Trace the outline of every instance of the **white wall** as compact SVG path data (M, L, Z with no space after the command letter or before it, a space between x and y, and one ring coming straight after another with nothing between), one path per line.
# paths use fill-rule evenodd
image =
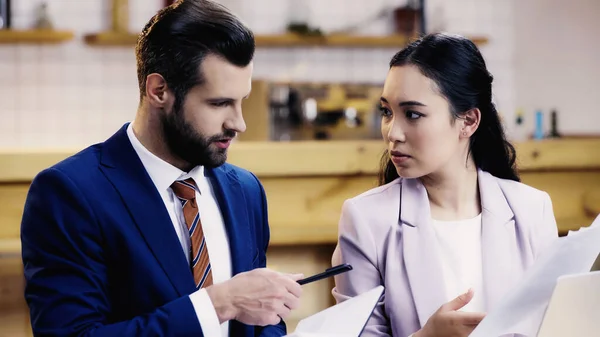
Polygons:
M0 45L0 148L49 148L64 147L79 148L106 138L125 122L133 118L138 101L138 94L133 47L91 47L82 43L82 34L107 29L109 21L108 0L53 0L48 2L56 27L75 30L77 35L73 41L55 46ZM517 10L513 0L427 0L427 10L432 17L430 25L455 33L487 36L491 42L481 48L490 69L495 76L495 92L500 111L508 115L515 109L515 81L514 14ZM396 50L392 49L261 49L257 51L255 78L327 81L371 82L380 83L384 80L389 60ZM403 4L403 0L220 0L234 11L259 34L283 32L293 1L305 1L311 15L311 23L323 27L326 31L364 20L389 4ZM139 31L147 20L160 8L163 0L130 0L131 31ZM27 29L33 22L35 6L42 0L14 0L14 27ZM363 27L358 34L386 34L391 32L393 22L388 18Z
M519 2L519 9L515 11L516 37L515 42L516 58L515 68L516 78L516 105L530 112L540 109L547 112L555 107L559 114L559 131L569 134L600 134L600 0L529 0ZM533 124L531 115L527 124Z

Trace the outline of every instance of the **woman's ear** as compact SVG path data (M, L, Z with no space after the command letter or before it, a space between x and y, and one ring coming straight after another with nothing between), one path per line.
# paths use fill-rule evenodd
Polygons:
M475 132L479 126L481 119L481 113L478 108L474 108L467 111L462 117L461 137L466 138L470 138Z

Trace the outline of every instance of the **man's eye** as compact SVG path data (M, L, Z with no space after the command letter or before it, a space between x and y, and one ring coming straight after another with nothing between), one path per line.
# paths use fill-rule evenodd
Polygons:
M225 107L229 105L230 103L229 101L225 101L223 102L216 102L212 103L213 106L218 107Z

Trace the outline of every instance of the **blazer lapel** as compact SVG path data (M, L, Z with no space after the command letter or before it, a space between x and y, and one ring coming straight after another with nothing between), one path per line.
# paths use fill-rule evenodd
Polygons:
M101 169L120 195L141 234L165 273L180 296L191 293L195 290L193 278L190 269L163 201L132 146L126 134L127 123L123 128L105 142L102 150Z
M434 231L431 222L431 214L426 189L417 179L404 179L402 183L400 202L400 220L402 225L404 261L417 312L421 326L424 326L429 317L443 304L447 301L441 265L438 255L438 249Z
M519 250L516 238L514 215L495 177L488 173L480 170L478 174L479 186L482 209L482 252L483 276L485 291L486 307L491 309L514 283L518 268L512 267L520 265Z
M232 261L232 269L233 275L252 269L252 259L251 234L247 209L247 204L243 190L236 173L232 170L228 168L228 164L223 166L207 171L207 176L212 179L216 197L223 216L224 221L230 244L230 248Z

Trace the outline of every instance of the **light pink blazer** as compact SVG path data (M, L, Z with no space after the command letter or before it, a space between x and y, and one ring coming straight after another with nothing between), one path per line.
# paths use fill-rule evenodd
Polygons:
M423 327L430 316L443 304L447 302L441 268L441 262L435 253L436 243L435 234L432 227L429 203L426 190L419 180L399 178L385 185L375 188L344 202L339 226L339 241L332 258L332 264L348 263L353 266L353 270L335 277L335 287L332 292L338 303L380 285L384 285L385 291L361 336L387 336L406 337ZM558 236L551 200L548 194L517 182L497 178L486 172L479 170L478 178L482 210L482 244L484 283L484 294L488 312L501 299L504 293L520 280L525 269L530 266L545 246Z

